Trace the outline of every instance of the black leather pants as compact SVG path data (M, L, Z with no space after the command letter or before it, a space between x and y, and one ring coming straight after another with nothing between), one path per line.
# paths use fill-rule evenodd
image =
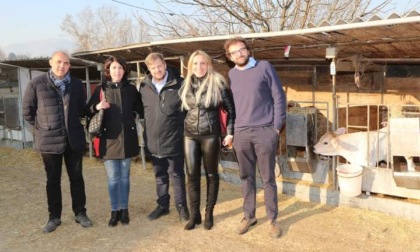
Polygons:
M220 136L216 135L212 135L208 136L200 136L194 137L184 136L184 151L186 167L188 176L197 178L201 176L201 160L203 160L203 163L206 174L217 174L218 170L220 150Z
M184 149L185 161L188 177L188 193L190 201L190 208L191 212L190 221L185 228L188 230L193 229L195 225L201 224L200 201L200 192L201 170L201 160L203 160L203 165L206 173L207 185L207 191L205 229L211 229L213 225L213 210L217 200L219 185L218 167L219 163L220 143L220 137L211 135L212 136L202 136L194 137L184 136Z

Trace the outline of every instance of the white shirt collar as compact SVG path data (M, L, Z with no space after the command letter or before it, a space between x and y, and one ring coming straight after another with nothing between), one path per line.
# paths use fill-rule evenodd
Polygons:
M152 82L159 94L160 92L165 85L166 85L168 76L168 72L166 70L165 77L159 82L157 82L153 79L155 78L152 78Z

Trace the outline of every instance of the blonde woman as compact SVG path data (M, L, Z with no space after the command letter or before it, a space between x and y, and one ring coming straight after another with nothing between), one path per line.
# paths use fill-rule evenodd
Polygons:
M189 230L194 229L195 225L201 224L200 199L201 161L202 159L205 170L207 182L207 200L204 224L204 228L208 230L213 227L213 210L217 200L219 185L218 164L221 145L221 136L219 116L219 109L221 105L228 115L227 124L227 134L224 138L222 144L225 145L232 145L235 116L235 110L232 96L230 91L223 76L213 70L213 66L210 56L203 51L197 50L190 57L188 63L188 73L179 92L182 103L182 110L186 112L184 123L184 150L185 160L188 178L188 192L190 204L191 217L184 229Z

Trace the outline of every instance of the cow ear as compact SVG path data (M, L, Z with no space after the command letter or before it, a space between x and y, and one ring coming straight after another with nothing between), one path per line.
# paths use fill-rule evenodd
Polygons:
M346 129L343 127L339 128L334 132L336 135L341 135L346 133Z
M331 143L334 149L338 147L338 140L335 138L334 137L331 141Z

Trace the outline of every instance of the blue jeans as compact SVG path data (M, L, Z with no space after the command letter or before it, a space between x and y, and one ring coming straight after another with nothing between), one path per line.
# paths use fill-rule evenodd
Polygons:
M104 162L107 174L108 180L108 187L110 199L111 207L112 211L117 211L121 209L128 209L128 205L130 185L130 170L131 158L126 158L128 159L106 160Z

